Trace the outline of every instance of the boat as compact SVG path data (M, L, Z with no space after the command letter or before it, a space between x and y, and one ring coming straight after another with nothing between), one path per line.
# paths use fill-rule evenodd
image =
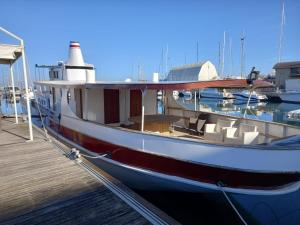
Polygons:
M285 120L290 121L300 122L300 109L295 109L297 110L293 110L285 113L284 116L285 116Z
M193 96L192 92L188 90L183 90L185 91L178 92L178 97L184 98L184 99L189 101L190 100L194 97ZM173 96L176 96L177 92L177 90L174 90L173 92Z
M3 94L4 97L7 98L13 98L13 87L11 86L6 86L8 87L4 87ZM20 88L15 86L14 88L15 90L15 95L18 99L19 98L21 97L21 93Z
M34 99L34 91L32 91L29 87L28 91L28 95L30 100ZM26 90L24 90L26 89L22 90L22 94L21 95L23 99L24 97L25 101L27 99Z
M200 97L202 98L206 98L223 99L233 99L235 98L233 94L229 92L228 93L225 89L221 90L221 91L215 88L208 88L200 90Z
M281 100L281 101L291 103L300 103L300 91L296 90L292 91L292 90L288 91L281 91L277 92L278 96Z
M253 218L259 222L272 222L275 218L288 225L291 217L296 221L300 221L300 204L298 200L300 196L300 151L299 140L300 128L284 124L217 114L218 113L187 110L180 106L173 97L173 90L196 90L206 88L247 88L249 81L241 79L188 82L119 82L95 81L95 66L84 62L79 42L70 42L69 59L49 69L57 72L59 78L35 82L37 89L36 100L43 112L47 114L45 122L48 131L67 143L75 147L95 164L130 187L141 190L154 191L173 191L199 193L218 193L226 195L233 203L241 208L240 212L246 220ZM157 90L163 90L165 100L164 114L157 113ZM254 80L251 88L265 86L269 84L261 80ZM261 221L260 214L265 216ZM236 134L238 128L240 133Z
M248 90L243 90L241 91L232 93L235 98L236 101L243 101L247 102L249 100L249 96L251 102L263 102L268 100L267 96L262 94L258 94L256 91L252 91L252 93Z

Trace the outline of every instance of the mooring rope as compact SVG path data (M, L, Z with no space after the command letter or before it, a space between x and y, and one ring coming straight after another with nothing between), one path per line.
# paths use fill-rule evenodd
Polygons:
M230 198L224 190L223 187L224 186L222 182L218 182L217 185L220 189L223 194L230 205L238 216L240 220L241 220L244 225L248 225L248 224L243 217L239 212L238 210L233 203Z

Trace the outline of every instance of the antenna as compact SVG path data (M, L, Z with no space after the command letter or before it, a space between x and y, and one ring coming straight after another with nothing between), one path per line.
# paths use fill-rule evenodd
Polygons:
M283 36L285 21L285 7L284 0L282 2L282 6L281 21L280 31L279 44L278 60L278 62L281 62L282 52L282 46Z
M218 47L218 73L220 76L221 72L221 44L219 40Z
M222 57L222 64L221 71L223 78L224 76L224 71L225 57L225 49L226 45L225 47L226 43L226 33L224 30L223 38L223 42Z
M197 62L196 60L197 64L199 61L199 57L198 59L199 54L199 50L198 46L199 48L198 44L198 40L197 42L197 47L196 52L196 56Z
M244 30L242 34L240 41L241 39L241 78L245 77L244 76L244 61L245 57L244 46L245 37Z
M166 47L165 60L165 79L167 77L168 69L168 43Z
M229 47L230 61L231 61L230 66L230 76L232 76L233 70L233 64L232 49L232 38L230 38L229 41Z

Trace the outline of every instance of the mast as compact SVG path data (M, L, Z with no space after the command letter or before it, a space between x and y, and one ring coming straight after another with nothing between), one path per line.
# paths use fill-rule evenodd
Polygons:
M166 47L165 60L165 79L167 77L168 69L168 43Z
M221 75L221 44L219 40L218 47L218 74Z
M245 38L244 31L243 33L240 40L241 40L241 78L243 78L244 74L243 75L244 71L244 60L245 56L244 49L244 44Z
M230 76L232 76L233 70L233 64L232 49L232 38L230 38L229 41L229 47L230 61L231 61L230 66Z
M196 49L197 47L196 52L196 58L197 62L196 60L197 64L199 61L199 57L198 59L199 55L199 50L198 46L199 48L198 44L198 40L197 42L197 46Z
M284 0L282 2L281 22L280 30L279 45L278 60L278 62L281 62L282 54L282 48L283 34L284 30L285 18L285 7Z
M223 42L222 57L222 64L221 71L223 78L224 76L224 71L225 57L225 52L226 38L226 33L224 30L223 38Z

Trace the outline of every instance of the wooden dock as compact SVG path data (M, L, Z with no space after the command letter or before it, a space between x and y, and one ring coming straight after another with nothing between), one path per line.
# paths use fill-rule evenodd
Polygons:
M125 187L121 184L117 187L124 191L142 206L146 207L150 214L140 213L137 206L134 207L110 190L107 185L102 184L97 177L92 175L75 161L71 160L58 149L53 142L49 142L41 132L34 128L34 142L25 142L28 135L27 124L22 123L18 125L14 124L13 119L2 119L0 130L0 224L151 224L176 224L177 222L170 218L162 212ZM92 170L102 176L116 184L116 180L110 177L101 170L90 165ZM68 147L61 144L66 150ZM90 164L86 161L86 165Z

